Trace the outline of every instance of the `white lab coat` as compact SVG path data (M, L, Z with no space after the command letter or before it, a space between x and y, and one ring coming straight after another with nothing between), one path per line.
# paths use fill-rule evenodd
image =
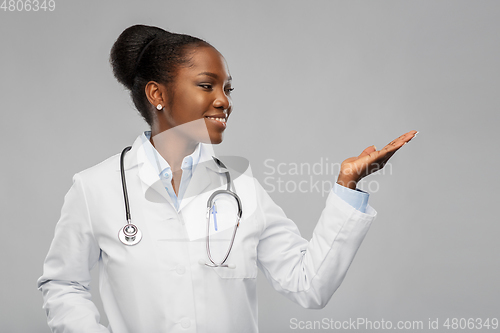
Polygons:
M325 306L342 281L376 213L369 204L363 214L331 192L310 241L303 239L296 226L272 200L259 183L251 176L243 175L232 180L243 205L243 215L228 262L236 268L212 268L200 264L200 259L208 262L205 242L207 197L218 187L225 188L224 170L211 160L212 146L202 144L201 156L178 212L172 205L170 199L157 174L145 156L139 136L125 157L125 166L132 221L143 233L143 240L135 246L125 246L118 239L118 232L126 223L118 154L93 167L75 175L73 185L66 196L53 241L45 262L43 274L37 282L42 292L49 325L54 332L104 332L127 333L194 332L258 332L256 281L258 266L277 291L305 308L320 308ZM91 278L90 271L97 262L100 268L99 290L109 322L108 328L99 324L99 313L90 299L89 286Z

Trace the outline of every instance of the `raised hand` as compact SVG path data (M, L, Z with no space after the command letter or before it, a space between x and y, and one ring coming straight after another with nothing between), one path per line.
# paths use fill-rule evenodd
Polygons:
M355 190L357 184L361 179L378 170L382 169L387 162L394 153L413 138L415 137L418 132L413 130L402 135L398 138L392 141L380 150L376 150L375 146L371 146L367 148L357 157L351 157L343 161L341 165L341 169L337 181L338 184Z

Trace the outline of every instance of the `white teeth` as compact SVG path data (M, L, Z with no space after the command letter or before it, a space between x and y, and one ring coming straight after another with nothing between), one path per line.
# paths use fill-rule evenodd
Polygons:
M226 118L222 118L208 117L208 118L216 120L220 122L224 123L226 122Z

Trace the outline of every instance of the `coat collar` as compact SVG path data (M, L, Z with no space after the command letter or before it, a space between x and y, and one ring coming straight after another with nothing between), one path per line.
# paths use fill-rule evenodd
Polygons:
M188 204L198 195L207 189L213 181L213 175L222 174L229 171L227 169L218 165L213 158L214 154L213 145L201 143L200 150L200 158L198 163L194 169L194 172L180 204L179 211ZM151 188L157 192L166 200L172 204L170 197L166 191L155 169L148 159L144 150L142 134L134 142L130 151L126 153L124 160L124 171L130 170L137 166L138 170L138 175L143 184L144 195L146 196L146 192ZM211 187L216 188L221 184L212 184ZM117 171L120 171L120 166L118 163ZM224 177L218 177L219 180Z

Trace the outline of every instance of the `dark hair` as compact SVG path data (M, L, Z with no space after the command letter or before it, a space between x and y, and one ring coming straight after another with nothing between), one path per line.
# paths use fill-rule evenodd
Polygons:
M189 64L188 52L190 47L203 46L211 46L210 44L198 38L188 35L169 32L157 27L142 25L134 25L124 30L111 48L110 59L114 76L121 83L130 91L131 97L136 107L146 122L151 126L153 121L151 106L145 94L145 86L150 81L155 81L169 86L174 81L177 69L181 66L185 66Z

